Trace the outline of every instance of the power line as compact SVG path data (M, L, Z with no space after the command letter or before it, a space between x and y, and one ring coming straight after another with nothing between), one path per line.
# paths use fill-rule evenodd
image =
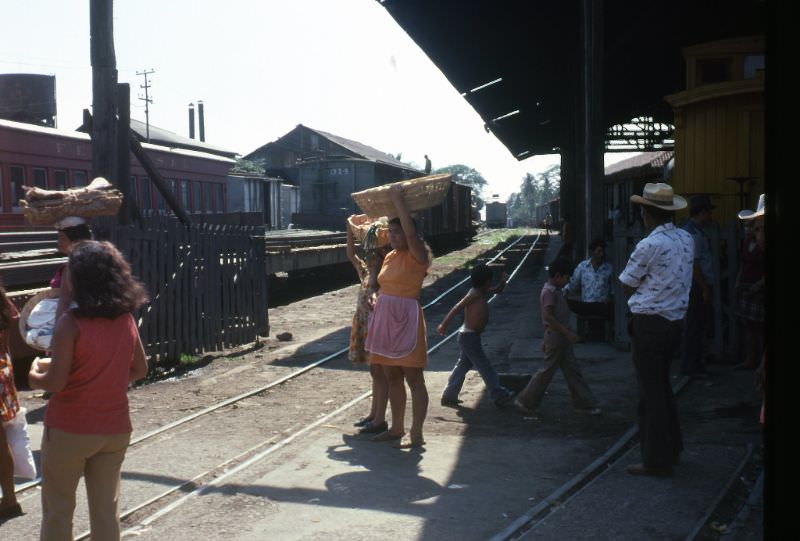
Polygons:
M145 93L143 98L140 93L137 99L145 101L146 129L146 140L149 144L150 141L149 136L149 104L153 102L152 98L149 97L149 91L150 85L148 81L148 75L156 72L151 69L149 70L145 70L141 72L137 71L136 76L140 75L144 76L144 85L140 85L140 88L143 88Z

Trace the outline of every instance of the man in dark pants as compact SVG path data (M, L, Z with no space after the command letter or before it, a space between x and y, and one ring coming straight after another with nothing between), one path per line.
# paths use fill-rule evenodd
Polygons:
M686 207L685 199L674 194L671 186L663 183L646 183L642 196L631 196L631 201L640 205L644 225L648 235L637 244L624 270L619 276L632 315L630 328L633 344L633 360L636 371L640 397L638 411L642 463L629 466L628 472L635 475L669 476L683 448L678 412L670 384L670 365L680 341L682 322L688 307L694 255L694 242L690 234L672 224L673 212Z
M695 246L692 283L683 336L683 354L681 373L694 378L704 378L708 376L704 363L707 330L713 315L712 301L713 303L712 286L714 282L711 242L704 229L712 223L712 211L714 207L708 195L702 194L690 197L689 208L690 217L683 227L693 238Z

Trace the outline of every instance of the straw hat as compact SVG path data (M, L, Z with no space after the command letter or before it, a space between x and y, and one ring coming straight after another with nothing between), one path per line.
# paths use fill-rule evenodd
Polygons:
M687 207L687 203L686 199L679 195L675 195L672 186L664 183L647 183L644 187L642 196L634 195L630 196L630 201L634 203L652 206L660 209L671 211L683 209Z
M744 220L750 220L765 214L765 194L760 194L758 201L757 208L755 211L746 209L739 212L738 215L739 219Z

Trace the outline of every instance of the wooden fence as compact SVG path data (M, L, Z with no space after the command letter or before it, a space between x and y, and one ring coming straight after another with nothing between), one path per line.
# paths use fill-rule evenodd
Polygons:
M187 227L170 218L148 217L143 225L119 226L113 220L94 222L98 238L110 239L126 256L136 276L146 285L151 300L135 315L148 356L161 360L178 360L181 355L195 355L208 351L215 351L251 342L259 335L268 334L267 297L267 281L264 239L255 228L229 225L198 224Z
M720 228L718 224L713 223L706 230L711 240L714 281L713 286L713 320L711 324L713 337L708 342L708 351L720 359L736 360L739 353L739 331L735 309L736 305L735 282L738 271L738 250L741 240L741 233L736 223L732 223L725 229ZM612 262L616 277L622 272L637 242L644 237L644 231L637 221L633 227L627 229L615 223ZM627 350L630 346L630 339L627 329L627 304L619 280L613 279L615 308L614 329L614 342L619 347Z

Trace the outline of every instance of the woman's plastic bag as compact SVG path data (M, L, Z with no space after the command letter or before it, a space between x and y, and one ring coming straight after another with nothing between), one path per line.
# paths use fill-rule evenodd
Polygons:
M27 479L34 479L38 476L30 444L30 440L27 429L26 412L26 408L20 408L16 415L12 420L3 423L7 440L11 449L14 462L14 476Z

